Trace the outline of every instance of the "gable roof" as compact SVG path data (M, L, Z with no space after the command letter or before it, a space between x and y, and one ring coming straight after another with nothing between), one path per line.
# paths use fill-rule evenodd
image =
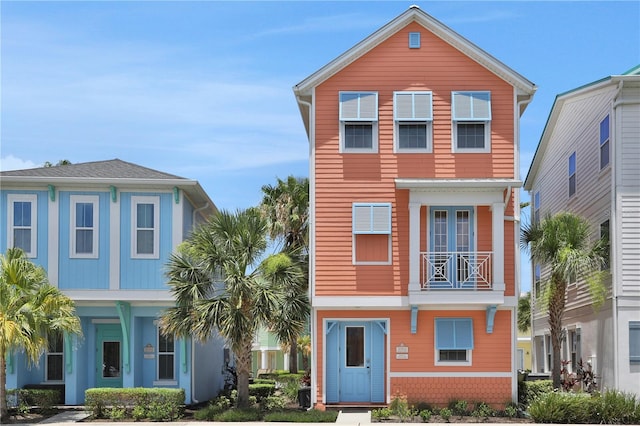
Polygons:
M212 212L216 209L215 205L197 181L152 169L118 159L72 164L57 166L5 171L0 172L0 183L4 188L8 185L26 188L41 188L47 185L59 186L64 185L83 188L110 187L141 190L168 189L175 187L182 189L196 208L207 206Z
M513 86L518 89L518 94L526 99L532 97L537 88L533 83L498 60L468 40L452 30L414 5L406 11L338 57L293 87L293 89L308 133L309 109L308 104L311 100L313 89L349 65L411 23L416 22L435 35L487 69ZM524 112L526 104L521 107L520 115Z
M531 164L525 180L524 189L530 191L533 186L533 182L541 163L549 143L552 132L559 117L565 103L570 100L590 92L596 91L606 87L618 87L621 89L625 83L632 83L637 86L640 85L640 64L619 75L611 75L575 88L557 95L552 106Z

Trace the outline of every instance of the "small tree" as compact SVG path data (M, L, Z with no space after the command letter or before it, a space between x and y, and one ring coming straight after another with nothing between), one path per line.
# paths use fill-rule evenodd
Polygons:
M541 285L545 288L542 300L548 312L548 318L552 347L552 376L554 388L559 389L561 385L561 356L562 320L565 309L567 285L570 280L576 280L580 283L586 283L595 309L604 303L605 291L600 270L604 262L603 251L607 242L601 239L590 245L590 225L583 217L567 212L562 212L545 218L542 222L523 227L521 238L521 249L529 251L533 262L547 265L549 273Z
M523 333L530 329L531 323L531 303L530 305L531 296L530 292L527 292L526 295L520 297L518 301L518 307L517 320L518 330Z
M19 248L10 248L5 255L0 255L0 419L5 419L8 413L6 399L6 355L16 350L24 351L30 363L36 364L48 346L48 338L55 333L81 334L80 320L76 315L74 302L55 287L49 284L44 269L32 263Z

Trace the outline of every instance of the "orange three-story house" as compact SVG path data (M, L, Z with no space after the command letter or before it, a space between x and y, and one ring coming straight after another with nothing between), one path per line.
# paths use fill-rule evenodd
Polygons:
M518 295L519 229L519 118L535 92L535 85L418 8L414 6L293 88L310 141L311 224L310 291L312 306L312 404L316 407L345 404L387 404L398 394L411 400L445 406L450 400L484 401L498 407L517 398L515 315Z

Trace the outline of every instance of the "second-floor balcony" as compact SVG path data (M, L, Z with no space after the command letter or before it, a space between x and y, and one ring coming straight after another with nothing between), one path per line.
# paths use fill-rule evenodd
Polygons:
M426 291L451 290L469 291L480 290L492 290L492 252L422 252L421 257L421 289Z

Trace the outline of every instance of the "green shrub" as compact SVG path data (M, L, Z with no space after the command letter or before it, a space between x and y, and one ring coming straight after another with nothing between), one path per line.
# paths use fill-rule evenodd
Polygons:
M443 408L439 411L439 415L445 422L449 422L450 418L451 418L452 412L449 408Z
M529 413L533 420L538 423L571 423L575 424L590 423L595 414L594 411L595 405L590 394L580 393L569 393L555 391L539 396L533 401L529 407Z
M424 422L429 422L431 418L432 414L431 410L427 409L424 409L419 411L419 415Z
M226 410L229 407L224 407L213 403L206 407L198 410L194 414L194 419L201 421L214 421L215 416Z
M224 422L241 422L260 421L262 417L260 410L253 408L240 409L238 408L233 408L217 414L214 418L215 421Z
M138 405L139 406L136 406L132 409L131 416L135 421L139 421L144 419L148 417L147 416L146 408L142 406Z
M277 382L273 379L263 379L259 378L253 380L253 384L270 384L275 385L276 383Z
M285 397L272 395L262 399L260 402L260 406L261 410L266 411L272 411L284 408L289 400Z
M495 410L485 403L481 402L476 404L476 407L472 413L473 417L477 417L476 418L485 420L489 417L493 417L495 414Z
M508 418L513 418L517 417L518 413L518 412L517 408L512 405L507 405L505 408L504 412L505 416L510 417Z
M275 385L271 384L250 384L249 387L249 396L254 396L259 403L263 399L272 395L275 391Z
M594 411L597 413L597 419L593 419L594 422L605 424L640 424L640 401L635 395L613 390L608 390L600 395L593 396L594 402L596 406Z
M108 408L107 411L108 418L115 421L121 420L125 419L127 415L126 409L125 407L117 406L113 406L115 407Z
M308 423L335 423L338 413L334 411L321 411L313 409L306 411L278 411L269 413L264 416L264 422L285 422Z
M373 409L371 413L371 414L374 419L381 420L386 420L390 418L393 413L393 412L390 408L386 407L382 407L382 408Z
M449 402L448 407L451 411L453 415L463 416L468 415L468 405L467 401L463 400L455 400Z
M541 395L543 395L553 391L553 382L550 380L537 380L535 381L523 381L518 384L518 396L520 404L526 407L530 405L535 399Z
M61 394L59 390L55 389L7 389L7 396L9 401L12 396L17 403L18 408L22 405L32 407L37 407L45 411L49 410L55 406L61 398Z
M151 418L156 419L160 418L170 420L174 420L181 417L183 413L185 394L184 389L140 388L93 388L85 391L85 405L88 410L92 412L93 417L100 418L108 414L104 411L108 407L125 407L133 409L139 406L148 410L146 414Z

